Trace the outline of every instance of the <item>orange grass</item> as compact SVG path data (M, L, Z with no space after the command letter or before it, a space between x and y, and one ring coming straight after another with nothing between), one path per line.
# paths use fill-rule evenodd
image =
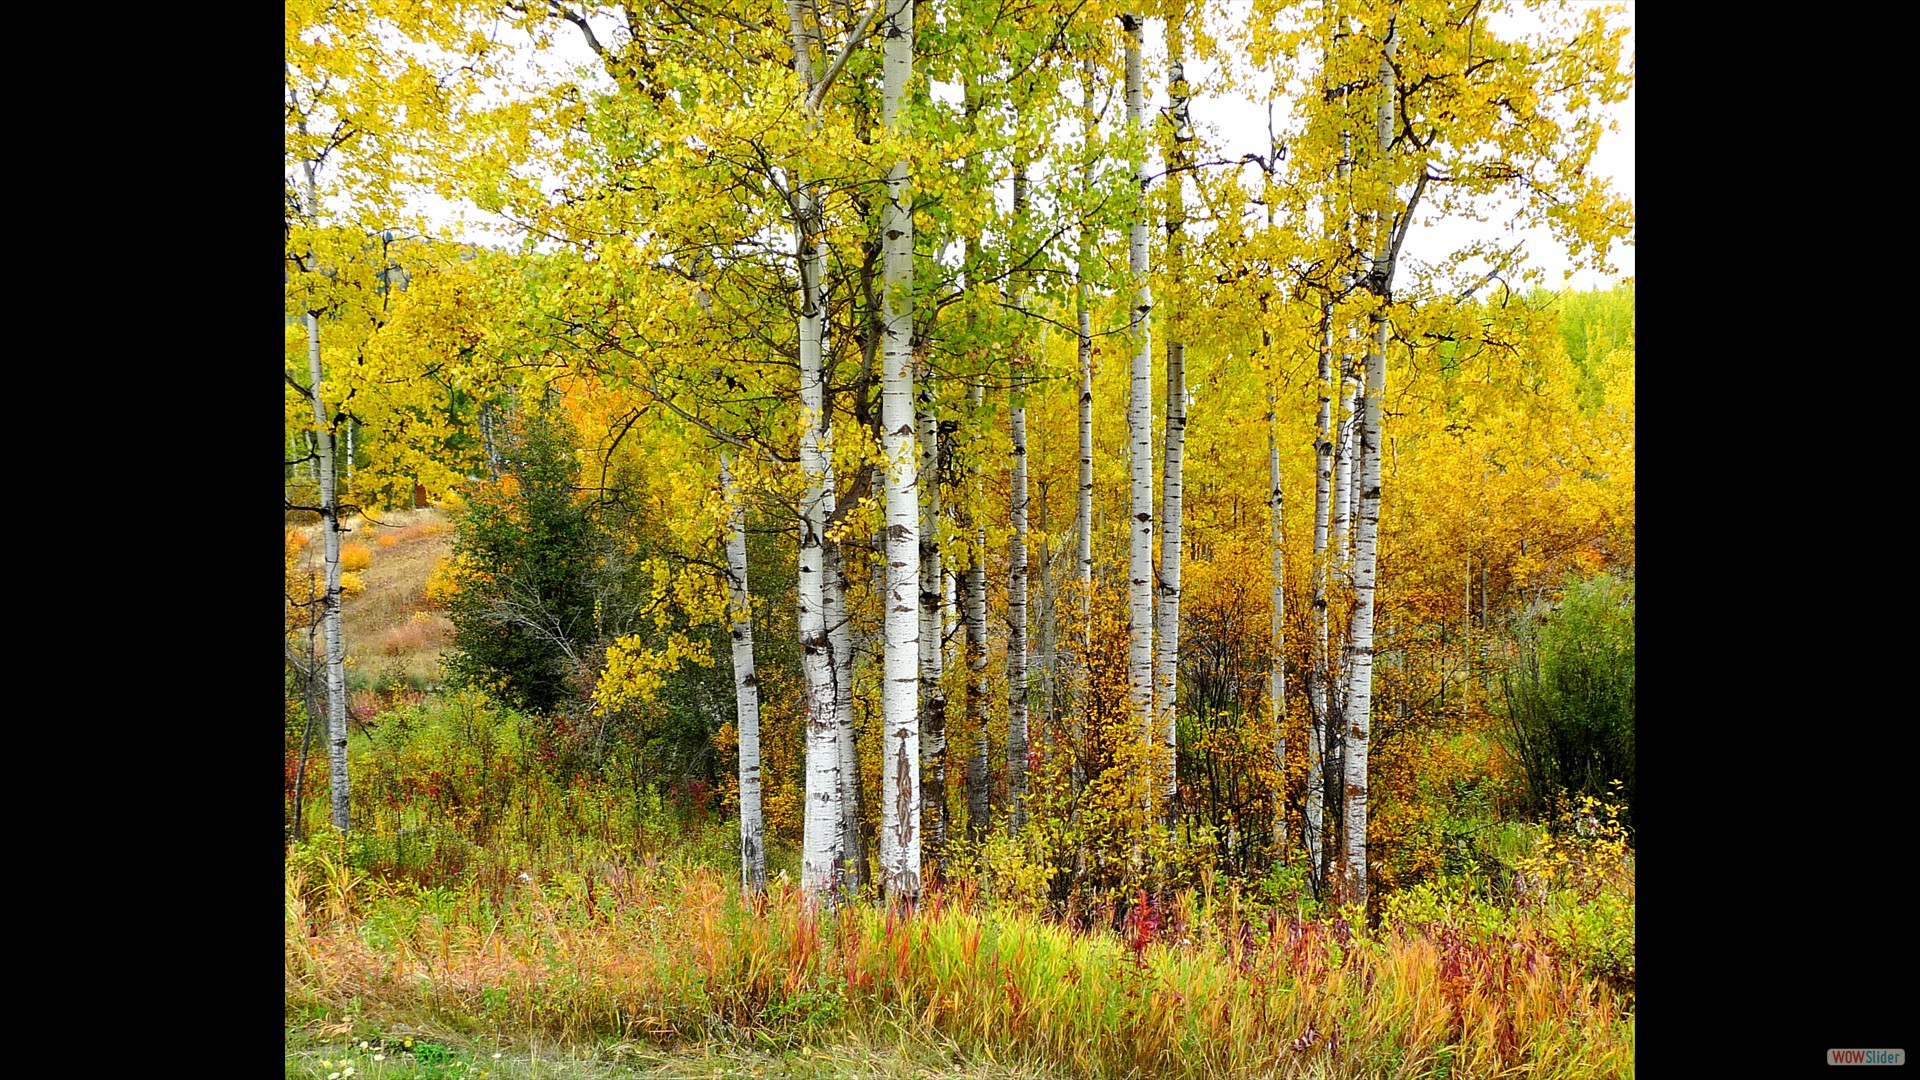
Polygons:
M1583 979L1531 933L1489 942L1448 930L1355 936L1342 921L1241 917L1237 903L1205 907L1182 941L1158 940L1135 951L1111 932L1077 933L1029 914L985 910L968 900L934 894L910 916L861 904L820 913L785 883L745 905L721 872L695 865L627 866L517 880L502 893L470 880L453 888L361 881L322 854L290 859L286 880L286 994L288 1009L350 1010L372 1021L438 1024L471 1034L674 1044L716 1039L782 1044L850 1037L943 1043L988 1061L1041 1063L1076 1075L1182 1077L1322 1076L1631 1077L1634 1022L1607 988Z

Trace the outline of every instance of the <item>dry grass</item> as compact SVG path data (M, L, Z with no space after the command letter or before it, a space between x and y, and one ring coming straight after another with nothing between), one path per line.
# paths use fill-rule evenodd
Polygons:
M1229 906L1198 914L1183 934L1134 948L1109 933L1078 934L1028 915L933 899L909 919L866 906L819 914L783 883L756 905L743 907L727 877L706 867L629 865L519 880L496 902L475 881L428 890L366 878L310 852L287 872L285 978L288 1009L336 1017L350 1010L371 1023L424 1025L484 1037L582 1047L616 1041L669 1049L718 1039L787 1051L846 1042L952 1047L957 1056L1079 1076L1233 1077L1631 1077L1634 1023L1611 994L1543 950L1536 938L1480 943L1452 933L1353 933L1343 921L1267 918Z
M435 613L415 611L406 623L388 628L379 636L379 650L383 655L400 657L441 651L452 643L455 629L451 621L444 616Z
M342 546L344 568L353 569L348 556L365 563L357 573L360 591L346 598L342 610L342 628L349 656L359 658L355 666L432 682L441 678L441 655L452 642L452 625L443 617L433 613L426 597L426 582L435 565L450 554L455 529L440 510L430 509L382 512L373 518L359 517L346 520L348 539ZM321 565L323 545L318 542L318 525L307 528L301 556L316 567Z

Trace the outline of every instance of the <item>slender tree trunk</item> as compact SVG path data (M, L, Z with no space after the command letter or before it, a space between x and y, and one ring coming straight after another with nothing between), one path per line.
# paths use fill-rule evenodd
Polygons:
M987 665L985 552L986 548L985 493L983 464L976 459L972 479L973 488L969 511L973 531L970 562L967 573L965 633L969 681L968 701L969 721L975 734L974 751L969 760L969 831L976 841L985 837L990 825L991 806L989 787L986 704L988 692ZM984 404L984 385L978 378L969 388L968 397L971 418L977 423Z
M1319 387L1316 447L1316 491L1313 552L1313 596L1312 677L1309 682L1312 715L1308 727L1308 756L1303 815L1310 870L1316 882L1324 881L1323 829L1326 794L1325 777L1326 732L1330 730L1329 578L1331 569L1329 547L1333 449L1332 412L1333 386L1333 303L1323 297L1320 324Z
M1365 905L1367 898L1367 837L1368 747L1372 681L1377 541L1380 494L1380 465L1381 407L1385 376L1384 355L1390 329L1383 312L1372 318L1375 335L1374 348L1367 354L1365 412L1362 442L1364 476L1358 518L1354 575L1354 604L1348 665L1350 684L1343 717L1346 727L1344 744L1345 798L1346 901Z
M325 681L327 686L331 808L332 824L344 833L350 829L350 816L347 749L348 741L344 663L345 656L341 625L340 509L335 484L334 439L323 401L321 347L318 317L310 311L306 316L309 369L319 462L326 589L323 603L326 650Z
M1134 163L1138 197L1130 233L1129 266L1136 294L1130 322L1131 341L1135 348L1131 363L1128 417L1130 465L1129 628L1128 677L1131 702L1145 743L1151 747L1154 740L1153 673L1153 581L1152 548L1153 531L1151 405L1151 325L1152 300L1148 277L1147 244L1149 223L1146 194L1149 180L1143 152ZM1134 138L1141 141L1145 107L1141 63L1142 16L1130 13L1123 16L1127 42L1126 67L1127 122Z
M1009 420L1011 437L1010 514L1011 531L1008 615L1009 633L1007 660L1009 719L1006 750L1009 788L1008 806L1011 832L1018 837L1026 822L1025 803L1029 733L1028 654L1028 490L1026 412L1024 403L1026 368L1024 327L1017 335L1012 361ZM1016 238L1024 226L1027 203L1026 150L1017 146L1014 153L1014 210ZM1012 298L1016 310L1025 308L1024 290L1016 284Z
M829 538L823 545L826 573L824 596L834 691L836 740L840 759L840 823L838 848L844 889L851 894L869 881L865 841L860 822L860 774L854 722L852 634L848 609L844 546L839 540ZM835 485L834 471L829 467L827 483L829 494ZM832 516L835 506L830 493L826 514Z
M948 810L945 781L945 692L942 684L944 623L942 597L944 578L938 528L942 514L938 475L938 420L930 383L922 382L919 419L921 516L919 584L920 590L920 688L922 716L922 801L931 815L932 843L939 872L944 876L947 868Z
M1284 652L1285 648L1284 613L1283 491L1281 479L1277 413L1276 374L1270 332L1265 329L1263 317L1262 351L1268 365L1267 408L1266 418L1269 444L1271 596L1269 695L1269 723L1275 750L1274 762L1278 778L1273 797L1273 812L1277 853L1284 860L1287 852L1286 805L1285 795L1286 767ZM1263 315L1266 302L1263 296Z
M962 662L957 653L960 642L953 639L951 631L960 624L957 588L960 573L949 568L942 575L943 598L942 602L941 639L943 654L943 669L955 669Z
M987 666L985 550L987 541L984 460L978 453L972 457L966 513L969 525L970 551L964 586L965 655L968 670L966 698L968 722L973 733L973 747L968 759L969 836L976 844L985 838L990 824L991 805L986 709L988 689ZM984 431L984 376L976 375L969 385L967 395L967 421L970 432ZM963 83L964 113L969 132L983 106L977 82L968 76ZM966 238L965 251L969 290L976 284L971 277L980 263L980 241L978 235ZM965 163L968 177L975 177L976 157L969 155ZM976 330L975 317L968 315L968 330L970 339Z
M1077 579L1079 590L1079 660L1076 672L1084 700L1088 684L1088 664L1092 647L1091 605L1093 594L1092 532L1093 528L1093 453L1092 420L1093 388L1092 338L1086 274L1091 257L1090 225L1082 227L1076 288L1080 384L1078 423ZM1092 184L1093 145L1097 131L1093 102L1093 60L1088 56L1082 65L1083 122L1086 126L1086 149L1082 177L1082 186L1090 192ZM1072 783L1076 795L1086 787L1086 764L1084 758L1083 707L1075 707L1072 724L1073 756Z
M1346 902L1367 904L1368 743L1372 684L1377 542L1380 499L1380 458L1386 353L1390 332L1389 305L1396 247L1389 241L1394 224L1391 214L1378 216L1373 272L1380 303L1369 317L1374 340L1366 358L1365 408L1361 452L1363 469L1354 572L1354 598L1349 668L1350 684L1344 718L1346 729L1345 766ZM1376 130L1380 157L1384 160L1392 148L1395 90L1394 59L1399 41L1391 21L1380 66L1381 99Z
M345 656L341 625L340 507L335 485L333 428L324 403L320 331L317 313L310 310L305 315L316 459L315 463L320 491L326 589L323 607L327 652L325 674L328 697L328 730L332 824L345 834L351 825L348 775ZM319 214L315 160L303 163L308 214ZM300 132L306 132L304 119L300 121Z
M921 843L919 825L919 736L916 694L918 679L918 511L911 354L913 230L908 162L895 160L888 173L881 225L884 245L883 444L886 456L887 583L883 699L881 882L889 904L912 904L921 889ZM914 0L889 0L883 47L883 122L890 134L900 134L905 127L902 106L913 63Z
M1364 371L1360 368L1361 355L1357 350L1354 355L1355 365L1350 371L1348 384L1353 387L1347 431L1347 440L1349 447L1348 491L1346 502L1348 509L1348 529L1346 533L1346 545L1341 552L1342 561L1350 568L1357 553L1357 526L1354 521L1358 514L1364 479L1364 456L1367 450L1362 437L1364 422Z
M299 759L296 768L293 834L295 841L305 840L304 798L304 784L313 738L321 713L319 694L320 665L315 656L322 614L317 601L320 595L314 587L313 574L309 567L308 625L304 668L296 663L296 669L301 675L306 716Z
M752 634L752 623L745 537L745 507L727 459L721 461L721 482L729 510L727 538L728 576L731 604L730 635L736 702L742 891L749 895L764 891L766 883L762 809L762 787L759 742L759 709Z
M1350 351L1340 353L1339 381L1337 385L1339 412L1334 450L1333 511L1331 546L1336 571L1343 574L1348 561L1351 505L1355 419L1361 405L1354 354Z
M811 900L829 902L838 888L844 820L842 766L832 650L827 627L825 525L831 493L830 483L831 427L827 413L822 356L825 311L820 294L825 262L820 244L818 207L811 186L796 170L790 178L795 206L796 260L799 272L799 354L802 427L800 454L804 486L798 560L798 625L806 687L806 788L801 875L802 889ZM788 10L794 68L803 89L814 87L809 41L799 0L789 0Z
M1184 377L1184 347L1175 305L1183 277L1184 206L1182 174L1174 170L1168 178L1166 226L1168 235L1167 268L1171 284L1167 316L1167 383L1161 508L1161 555L1157 586L1158 595L1155 702L1165 754L1161 784L1166 824L1171 832L1178 821L1177 704L1183 492L1183 454L1186 423L1186 389ZM1187 86L1184 74L1184 10L1176 10L1168 25L1170 113L1174 127L1168 155L1170 170L1185 163L1184 143L1190 139Z

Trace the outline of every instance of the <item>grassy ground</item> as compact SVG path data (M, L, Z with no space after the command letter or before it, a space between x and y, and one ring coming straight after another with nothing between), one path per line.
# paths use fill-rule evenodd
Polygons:
M900 924L870 906L822 917L807 912L782 874L764 903L740 903L730 822L690 828L638 791L556 782L535 768L524 725L486 704L437 693L354 732L357 837L290 847L286 885L286 1076L318 1080L582 1077L1055 1078L1074 1077L1609 1077L1633 1075L1633 882L1625 849L1601 836L1541 852L1531 831L1515 826L1490 838L1508 865L1536 856L1539 879L1496 896L1486 880L1442 880L1383 898L1384 926L1368 933L1346 912L1302 910L1231 887L1170 897L1126 932L1068 930L1057 917L957 894ZM426 509L352 522L359 589L343 610L355 682L435 684L451 630L426 597L427 580L454 537L442 514Z
M342 632L347 644L350 682L359 686L401 681L420 688L441 680L441 655L452 644L453 626L426 597L426 585L437 563L450 554L455 529L440 510L429 508L417 510L392 510L347 520L342 565L361 586L344 599L341 612ZM309 538L302 556L318 573L322 569L323 549L317 524L304 529Z
M778 1051L714 1042L670 1049L619 1042L583 1049L467 1040L456 1035L404 1028L386 1032L340 1023L289 1029L286 1041L286 1076L291 1080L468 1080L537 1080L567 1078L590 1080L637 1077L748 1078L783 1080L1053 1080L1060 1074L985 1060L966 1062L951 1048L921 1045L879 1047L845 1043Z

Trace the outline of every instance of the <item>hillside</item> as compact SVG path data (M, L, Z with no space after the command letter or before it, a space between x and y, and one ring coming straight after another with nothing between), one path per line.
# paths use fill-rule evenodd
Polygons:
M442 680L441 658L454 637L452 624L427 597L427 584L436 566L450 555L455 529L440 509L383 511L374 517L356 516L348 520L342 548L344 602L342 608L342 628L346 643L349 686L354 690L422 690ZM304 527L303 561L318 575L324 564L318 524Z

